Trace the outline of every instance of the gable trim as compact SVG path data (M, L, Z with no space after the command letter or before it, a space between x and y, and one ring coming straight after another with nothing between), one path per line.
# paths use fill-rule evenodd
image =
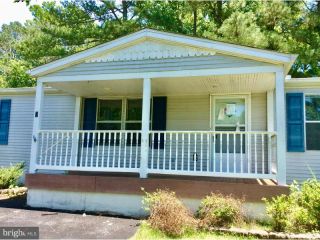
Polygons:
M264 50L225 43L204 39L157 31L148 29L144 29L135 33L131 34L97 46L92 48L72 55L38 67L29 71L29 74L35 77L44 75L87 60L90 58L100 56L104 54L108 51L123 47L128 46L147 39L155 39L172 44L173 43L211 50L231 55L254 59L255 60L264 61L277 64L285 64L285 67L288 71L298 55L285 54Z

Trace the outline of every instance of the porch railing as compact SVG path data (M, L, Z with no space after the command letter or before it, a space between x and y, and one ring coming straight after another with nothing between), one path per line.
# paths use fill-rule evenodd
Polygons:
M134 172L139 172L140 164L140 155L141 131L93 131L43 130L39 132L38 139L38 146L37 169L44 169L69 170L94 171Z
M255 178L275 178L276 170L276 134L272 132L237 132L195 131L149 131L148 166L147 172L155 174L170 174L183 175ZM36 169L57 170L92 171L117 172L134 172L139 173L141 157L141 131L97 131L53 130L40 130L37 137L38 149L36 165Z
M276 171L276 134L272 132L251 132L201 131L151 131L151 150L149 153L149 163L148 167L150 173L159 173L183 175L218 176L224 177L265 178L274 178Z

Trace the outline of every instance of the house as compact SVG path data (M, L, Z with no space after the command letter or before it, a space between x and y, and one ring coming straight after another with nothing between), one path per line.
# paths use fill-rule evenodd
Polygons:
M5 166L12 162L29 161L25 184L29 187L28 202L29 206L74 210L105 211L134 216L142 215L141 203L142 187L149 191L159 188L168 188L174 190L191 206L195 207L200 198L213 191L246 197L248 215L263 214L262 197L270 197L288 192L287 184L295 180L305 180L313 175L320 176L320 78L285 79L297 56L147 29L140 31L31 70L30 74L37 78L37 88L5 89L0 90L0 120L0 163Z

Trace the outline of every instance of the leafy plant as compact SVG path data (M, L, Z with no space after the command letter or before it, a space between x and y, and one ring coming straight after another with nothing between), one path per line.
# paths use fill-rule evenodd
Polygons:
M10 167L0 168L0 189L12 188L18 185L18 181L21 176L22 176L24 169L24 163L20 163Z
M159 230L169 236L176 237L182 236L184 234L195 229L197 225L196 221L193 217L191 213L176 196L174 192L167 190L158 190L153 193L149 193L145 192L146 195L143 199L143 204L146 210L150 212L150 215L148 219L148 222L153 229Z
M202 228L219 227L228 227L233 224L240 222L243 218L242 205L242 201L234 198L230 196L224 196L221 194L213 194L213 193L202 200L196 215L200 220L200 225Z
M320 231L320 183L317 179L313 178L308 180L304 182L300 185L295 182L290 186L290 192L289 196L283 195L267 200L265 198L267 214L271 217L273 230L277 231L296 232L301 232Z

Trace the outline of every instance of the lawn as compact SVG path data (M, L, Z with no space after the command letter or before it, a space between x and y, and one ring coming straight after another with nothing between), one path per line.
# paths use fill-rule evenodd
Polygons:
M191 239L189 240L196 239L203 239L232 240L257 239L252 237L251 238L238 236L231 235L227 234L214 233L210 232L198 231L196 232L190 233L185 235L177 239ZM146 222L142 222L142 223L139 228L135 235L130 239L133 240L141 240L150 239L154 240L171 239L175 239L173 238L167 237L167 236L159 231L151 229Z

